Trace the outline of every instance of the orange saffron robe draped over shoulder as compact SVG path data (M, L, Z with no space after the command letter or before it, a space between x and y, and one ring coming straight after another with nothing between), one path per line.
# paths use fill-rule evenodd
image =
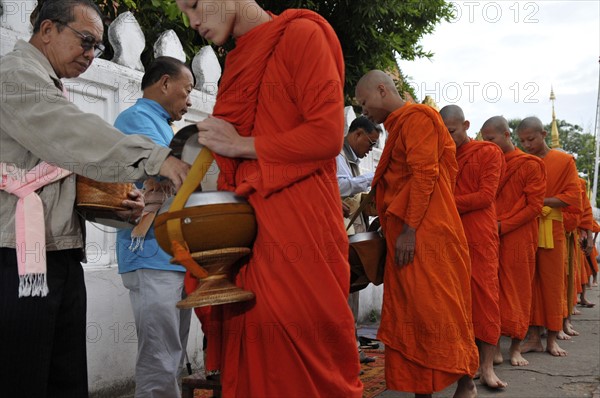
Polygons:
M343 100L344 66L340 44L333 30L322 17L308 10L289 10L236 39L236 48L228 54L213 114L232 123L241 135L254 137L258 160L216 157L220 170L218 185L221 190L232 190L247 197L256 214L258 230L251 257L241 268L235 281L238 285L255 293L255 301L212 307L213 325L221 325L221 330L211 330L208 343L220 346L223 397L360 397L362 393L353 318L347 303L349 288L348 242L340 207L335 158L340 152L343 139Z
M565 280L566 276L565 267L566 256L565 247L565 229L562 221L552 220L552 232L554 248L547 248L539 247L536 256L536 271L534 277L530 325L543 326L552 331L562 331L563 319L563 310L566 306ZM547 173L546 198L557 198L570 206L561 209L563 216L567 213L581 213L580 189L574 160L572 156L564 152L552 149L546 155L543 159Z
M499 286L498 279L499 257L499 241L495 203L499 184L505 168L504 156L498 145L488 142L471 140L457 149L458 174L455 192L456 205L460 215L468 243L471 262L471 287L473 306L473 322L475 337L480 340L493 345L497 344L500 334Z
M474 375L478 365L478 356L471 325L470 270L467 243L453 199L453 190L457 170L454 144L438 113L428 106L408 103L389 115L384 124L389 134L374 180L377 206L386 240L388 253L385 269L383 307L378 336L386 346L386 381L388 389L426 394L443 389L464 375ZM395 242L406 223L416 229L416 244L413 262L402 268L394 264Z
M497 219L500 224L500 260L499 273L501 333L512 338L523 340L527 333L530 317L533 278L535 271L535 257L538 245L538 217L541 212L546 191L546 174L543 160L517 149L505 154L506 172L500 182L496 204Z

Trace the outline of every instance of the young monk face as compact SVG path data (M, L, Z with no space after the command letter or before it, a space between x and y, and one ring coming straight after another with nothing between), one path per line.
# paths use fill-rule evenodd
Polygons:
M467 131L470 126L470 122L461 120L453 117L442 119L456 145L457 148L469 141Z
M204 38L219 46L224 44L233 34L234 27L240 6L239 1L199 0L177 0L176 2L181 11L185 13L189 18L191 27L199 33ZM252 10L246 10L246 14L250 15ZM245 8L250 8L250 4Z
M510 145L510 136L508 132L499 132L495 128L491 127L481 128L481 135L484 141L488 141L494 143L499 146L501 150L505 153L512 149L512 145Z
M373 87L370 88L363 85L357 87L355 93L356 100L362 108L362 114L375 124L379 124L384 122L389 114L389 111L386 110L384 106L384 101L387 94L385 87L381 86Z
M518 131L518 136L521 144L527 153L540 157L545 155L547 147L545 140L547 133L546 131L540 131L537 129L527 128Z

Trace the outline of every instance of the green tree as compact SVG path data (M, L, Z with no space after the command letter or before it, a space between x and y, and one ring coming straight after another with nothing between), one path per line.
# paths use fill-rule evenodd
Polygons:
M558 119L557 124L559 135L560 147L568 153L572 154L576 160L576 166L581 177L585 179L590 187L594 180L595 144L596 146L595 136L589 132L585 132L581 126L568 123L567 121ZM513 132L512 135L513 141L519 148L523 149L515 132L516 128L522 119L508 119L509 126ZM551 128L551 122L543 126L547 132L546 143L551 147L551 138L550 134ZM597 197L597 203L600 203L600 194Z
M264 8L277 14L288 8L307 8L315 11L327 19L338 35L344 54L346 66L346 78L345 85L346 103L350 104L354 95L354 88L359 78L370 69L382 69L397 75L400 90L411 92L396 64L396 53L402 59L411 60L422 57L432 57L432 53L425 50L419 43L420 39L433 31L438 22L452 18L452 6L444 0L377 0L361 2L348 0L260 0L256 2ZM188 58L192 58L202 46L207 44L200 36L189 28L189 22L177 8L174 0L95 0L108 17L108 22L122 12L131 11L138 20L146 37L147 47L142 56L142 61L146 66L152 59L152 45L164 30L173 29L181 40ZM231 44L222 49L217 49L217 54L223 55ZM110 59L113 53L110 49L105 57Z

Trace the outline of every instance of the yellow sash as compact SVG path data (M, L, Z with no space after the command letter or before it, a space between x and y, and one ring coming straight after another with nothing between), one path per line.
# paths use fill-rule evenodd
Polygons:
M552 221L554 220L562 222L563 221L562 212L560 208L552 208L544 205L539 220L539 230L538 247L543 248L550 249L554 248L553 230Z

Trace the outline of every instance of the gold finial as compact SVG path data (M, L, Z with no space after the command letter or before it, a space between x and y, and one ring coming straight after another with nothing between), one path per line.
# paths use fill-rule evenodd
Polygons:
M558 148L560 147L560 143L558 130L554 106L554 102L556 98L555 94L554 93L552 85L551 88L550 99L552 102L552 113L551 136L551 147L554 148Z

